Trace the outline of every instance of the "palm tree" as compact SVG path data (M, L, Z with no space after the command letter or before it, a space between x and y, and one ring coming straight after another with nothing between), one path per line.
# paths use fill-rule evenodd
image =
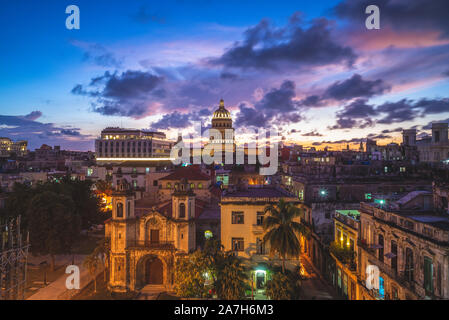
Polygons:
M96 272L101 262L100 258L99 257L95 251L94 252L86 257L83 263L83 265L87 268L90 275L93 279L94 283L94 293L98 292L97 291L96 280Z
M266 232L263 239L264 242L270 242L270 254L277 252L282 260L282 272L285 273L285 261L288 256L300 256L300 242L298 236L300 234L307 234L307 229L301 223L294 221L300 214L300 210L292 203L288 203L283 199L282 199L275 205L269 205L265 208L264 212L269 214L264 218L263 225L264 229Z

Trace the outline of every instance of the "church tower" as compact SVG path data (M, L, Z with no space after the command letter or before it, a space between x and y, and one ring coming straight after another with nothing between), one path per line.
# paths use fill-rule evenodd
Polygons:
M135 217L134 204L134 194L131 190L129 183L125 180L124 180L118 184L116 189L112 195L112 202L113 206L110 236L111 237L110 242L111 247L110 256L110 272L109 287L114 289L117 292L127 292L127 275L128 273L126 261L126 249L128 244L136 239Z
M176 234L177 232L176 241L176 247L184 251L188 252L195 249L196 245L195 235L196 237L195 214L195 194L191 188L187 180L184 177L175 187L175 189L172 195L172 217L177 223Z

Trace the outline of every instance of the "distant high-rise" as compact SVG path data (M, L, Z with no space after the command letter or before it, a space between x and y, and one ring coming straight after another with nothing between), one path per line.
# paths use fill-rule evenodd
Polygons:
M0 157L10 157L10 156L15 154L17 156L21 157L26 155L27 153L27 141L19 141L13 142L10 138L0 137Z
M103 130L100 137L95 142L96 157L98 161L118 161L135 160L153 158L168 158L170 155L171 149L175 142L167 139L165 134L160 132L153 132L141 130L130 129L126 129L115 127L110 127Z

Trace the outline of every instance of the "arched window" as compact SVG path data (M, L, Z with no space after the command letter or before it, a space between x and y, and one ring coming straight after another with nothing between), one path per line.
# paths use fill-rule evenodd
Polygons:
M185 218L186 210L184 202L183 204L182 202L179 206L179 218Z
M118 204L117 202L116 215L118 218L122 218L123 216L123 205L120 201Z
M405 276L408 281L413 281L414 279L414 262L413 253L412 249L408 248L406 248L405 255L405 273L404 271Z
M384 239L383 235L378 234L378 243L379 247L378 252L378 258L382 263L384 260Z

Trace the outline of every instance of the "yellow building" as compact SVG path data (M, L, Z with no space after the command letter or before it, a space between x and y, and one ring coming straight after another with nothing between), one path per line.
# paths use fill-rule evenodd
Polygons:
M270 257L269 254L270 249L268 245L264 245L263 241L264 231L263 227L264 209L271 204L277 204L282 197L286 202L291 202L300 206L298 199L284 190L271 187L242 187L241 190L230 191L223 195L220 203L221 211L221 243L226 251L232 251L240 257L244 258L249 266L254 269L253 275L254 285L256 289L262 289L266 281L266 271L258 267L265 264L280 264L278 257ZM288 260L286 266L292 268L298 264L299 260ZM298 222L301 220L298 216Z
M330 253L335 261L335 270L334 285L340 295L350 300L359 300L359 290L357 272L357 266L358 248L357 243L360 225L360 212L357 210L336 210L334 218L334 233L335 237L333 242L330 247Z

